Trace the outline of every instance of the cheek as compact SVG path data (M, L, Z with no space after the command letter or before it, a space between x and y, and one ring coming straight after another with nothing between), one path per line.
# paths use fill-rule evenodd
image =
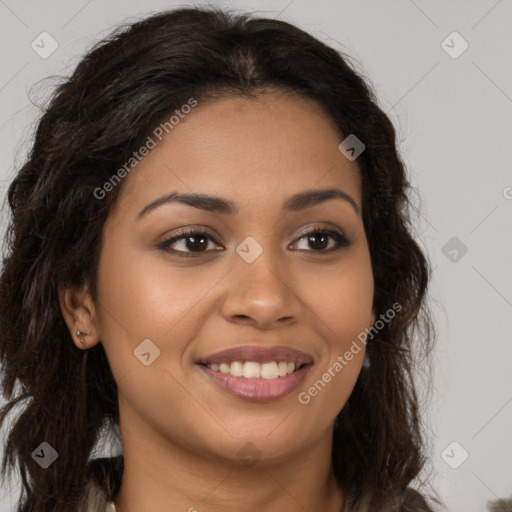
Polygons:
M319 314L321 319L325 322L326 326L331 332L330 338L339 334L345 338L348 334L357 335L359 331L367 327L371 314L373 298L373 288L370 283L355 279L351 276L342 276L339 280L331 279L330 284L326 283L325 291L316 296Z
M98 297L100 304L108 314L102 316L103 326L117 322L117 329L124 329L133 335L149 337L152 335L159 338L171 329L175 323L186 314L204 288L197 280L193 282L189 280L186 270L171 269L170 265L156 261L153 256L127 249L115 254L109 247L105 247L100 263L98 279Z
M349 275L347 278L342 278L318 299L318 315L321 320L319 327L325 340L326 357L322 358L322 363L317 370L318 375L324 375L323 382L328 382L338 396L340 392L344 391L347 387L351 389L357 378L364 358L365 346L361 339L361 334L365 329L370 327L373 292L372 282L364 282Z
M316 287L311 299L316 305L315 315L317 319L316 324L318 331L325 342L321 359L301 389L298 398L299 403L316 419L316 425L310 428L328 427L344 406L353 390L363 364L365 352L365 344L358 338L365 329L370 327L373 298L373 282L371 274L364 273L342 272L320 282L322 286Z
M372 270L368 252L355 253L346 259L343 265L333 266L327 272L325 267L309 275L302 288L309 291L304 295L308 298L308 304L313 311L317 331L325 341L324 348L320 363L305 384L299 397L299 402L313 411L318 418L323 418L327 424L338 414L348 399L359 376L364 359L365 349L361 334L367 328L371 327L374 286Z
M366 328L370 327L374 292L374 284L372 270L368 254L359 252L353 254L341 264L328 267L322 267L309 272L303 284L304 296L310 308L314 310L323 339L329 340L329 345L331 350L343 351Z
M189 341L195 337L205 315L210 314L206 309L208 302L205 298L222 276L223 272L207 265L200 267L177 266L176 262L172 263L163 255L156 257L154 252L137 250L126 246L122 251L114 251L115 243L105 245L100 262L98 277L98 307L97 323L100 336L107 352L115 353L113 368L118 364L118 373L128 366L138 363L132 355L143 340L150 339L161 352L160 362L165 361L166 366L179 371L181 359Z

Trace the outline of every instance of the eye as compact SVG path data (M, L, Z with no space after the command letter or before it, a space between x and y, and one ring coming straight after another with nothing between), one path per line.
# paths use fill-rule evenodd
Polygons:
M340 232L325 228L317 227L302 234L298 240L299 242L304 240L316 249L307 252L313 252L328 253L342 249L343 247L347 247L351 245L351 241L344 235ZM325 251L330 239L334 240L334 247L332 246Z
M179 253L179 256L188 257L196 257L206 252L209 242L215 242L212 236L208 233L202 230L195 228L187 228L174 236L161 242L157 245L158 249L176 253ZM175 247L180 247L185 250L173 248Z
M158 249L178 254L183 257L196 257L212 251L208 249L210 242L215 243L216 241L210 234L203 230L196 228L186 228L170 238L164 240L157 245ZM330 253L351 245L351 241L345 237L342 233L331 229L317 227L302 234L295 244L304 240L309 244L314 247L313 251L305 249L308 252ZM329 239L334 241L334 245L326 249L326 244L328 245ZM221 247L213 250L223 250Z

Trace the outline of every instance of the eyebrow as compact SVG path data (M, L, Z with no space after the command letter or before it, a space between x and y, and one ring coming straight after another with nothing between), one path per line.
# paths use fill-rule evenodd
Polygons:
M185 194L173 192L163 196L148 204L138 213L137 220L146 214L162 205L172 203L180 203L213 213L217 213L229 215L234 215L239 212L239 208L237 204L231 201L215 196L204 194ZM292 196L285 201L282 207L283 213L296 212L314 206L331 199L340 199L350 204L359 216L359 207L352 197L345 192L339 189L332 188L328 189L312 190L299 193Z

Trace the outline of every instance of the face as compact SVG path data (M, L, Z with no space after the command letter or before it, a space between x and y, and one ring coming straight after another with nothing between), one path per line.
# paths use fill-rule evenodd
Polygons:
M97 300L94 305L93 331L105 348L118 387L123 443L154 439L161 445L222 459L236 459L250 446L262 460L283 458L323 439L330 439L333 420L346 403L358 376L364 359L364 346L337 372L332 366L350 349L359 334L373 323L372 303L374 287L370 257L362 219L361 182L357 161L348 161L337 147L344 138L316 104L295 96L274 93L260 96L258 100L224 99L199 104L129 174L104 229L104 241L99 264ZM171 194L199 194L213 199L172 201ZM339 191L324 198L308 194L329 189ZM324 383L309 391L319 379ZM302 200L293 196L307 194Z

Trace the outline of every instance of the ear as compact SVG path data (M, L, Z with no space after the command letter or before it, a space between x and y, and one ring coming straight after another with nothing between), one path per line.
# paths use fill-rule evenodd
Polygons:
M87 285L81 288L68 284L61 283L58 287L58 292L61 311L64 319L67 325L74 343L78 348L83 349L90 348L99 342L99 338L97 332L95 322L95 305L93 300L89 293ZM77 333L80 331L84 333L80 337ZM85 344L81 343L81 339L85 340Z
M372 312L370 320L370 326L371 328L374 324L376 319L375 311L373 309Z

